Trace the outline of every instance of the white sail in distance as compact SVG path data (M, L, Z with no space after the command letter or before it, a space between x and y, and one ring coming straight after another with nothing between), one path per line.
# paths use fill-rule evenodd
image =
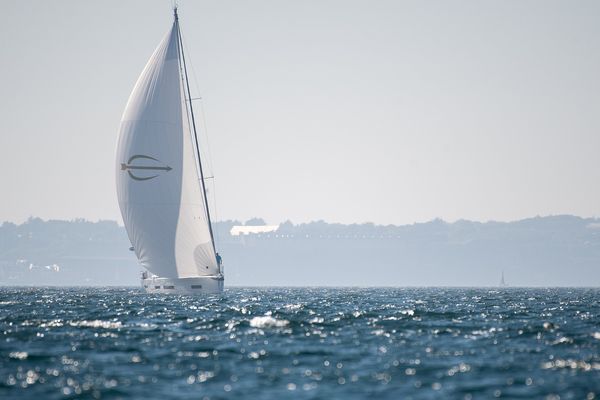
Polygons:
M172 27L151 57L137 81L128 101L121 121L116 156L116 177L118 201L126 229L136 255L142 266L157 276L168 278L186 278L219 275L203 182L199 175L199 157L190 125L190 112L187 105L182 69L178 22L176 18Z

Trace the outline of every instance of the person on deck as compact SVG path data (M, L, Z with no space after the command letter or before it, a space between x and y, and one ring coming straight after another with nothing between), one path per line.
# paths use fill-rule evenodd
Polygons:
M216 254L217 265L218 263L219 270L221 269L222 259L222 258L218 252Z

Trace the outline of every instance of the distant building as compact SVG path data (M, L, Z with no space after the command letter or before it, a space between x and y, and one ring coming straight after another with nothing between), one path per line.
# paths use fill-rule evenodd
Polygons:
M261 233L266 233L278 231L279 225L236 225L231 228L230 232L231 236L247 235L252 233L256 234Z

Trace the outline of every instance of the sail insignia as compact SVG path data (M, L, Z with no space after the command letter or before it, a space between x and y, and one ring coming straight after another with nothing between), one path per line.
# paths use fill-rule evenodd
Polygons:
M149 156L143 155L135 155L130 157L127 163L121 163L121 171L127 171L130 177L135 180L140 181L144 181L149 180L155 178L159 176L158 174L149 176L140 175L148 172L153 173L157 171L163 171L168 172L172 170L170 166L162 164L158 159ZM148 164L147 162L143 164L135 163L132 163L136 160L150 160L156 162Z

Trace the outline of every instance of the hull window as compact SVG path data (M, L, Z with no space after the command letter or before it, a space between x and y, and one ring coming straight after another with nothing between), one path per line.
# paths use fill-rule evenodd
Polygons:
M202 287L202 285L191 285L191 288L194 289L201 289Z

